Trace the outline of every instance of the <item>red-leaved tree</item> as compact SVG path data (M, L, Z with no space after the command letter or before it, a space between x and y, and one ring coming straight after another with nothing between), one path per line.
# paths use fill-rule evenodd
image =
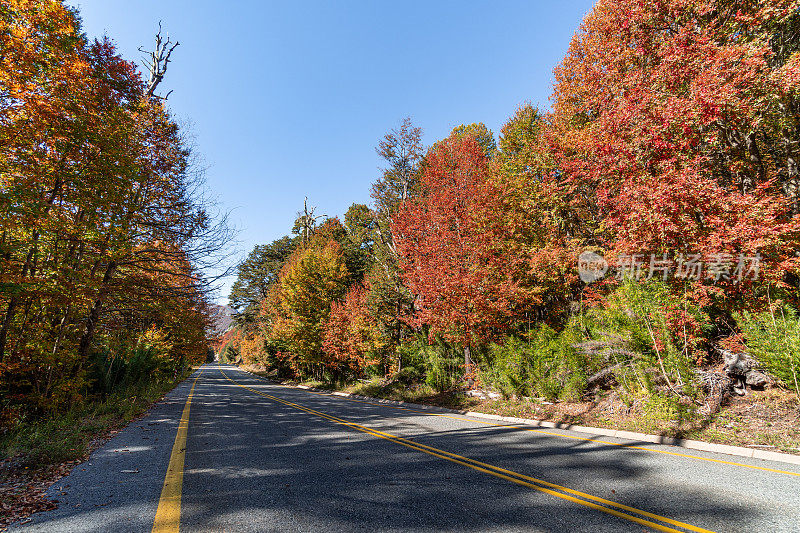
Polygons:
M368 366L384 362L382 356L387 344L381 335L377 317L370 309L368 303L368 291L363 285L359 284L351 287L343 300L332 304L330 316L324 328L323 341L323 350L326 354L326 366L338 375L361 375Z
M429 325L432 334L439 334L449 341L461 344L464 348L466 368L470 370L470 346L475 342L486 341L507 327L509 317L513 314L518 286L513 277L517 262L501 253L500 247L503 240L498 191L490 182L487 156L471 135L453 135L436 145L428 155L424 172L421 179L423 191L421 196L405 203L393 219L392 232L396 238L403 280L416 297L415 323Z
M556 75L553 140L553 152L558 154L563 190L578 218L597 229L604 244L618 253L699 253L709 257L721 254L763 256L761 273L777 283L790 282L797 267L795 253L799 243L800 183L797 161L799 59L796 37L800 22L797 1L741 2L718 0L676 0L670 1L600 0L582 25ZM711 291L721 298L732 296L747 285L730 284L722 291L719 284ZM705 290L713 289L705 279Z

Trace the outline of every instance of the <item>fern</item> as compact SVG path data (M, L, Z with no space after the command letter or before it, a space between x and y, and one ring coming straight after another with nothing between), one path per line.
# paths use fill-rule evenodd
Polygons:
M756 358L770 374L779 379L784 386L793 387L796 393L800 396L800 390L798 373L800 373L800 318L795 310L787 306L772 312L751 313L746 311L735 316L745 338L745 344L750 354Z

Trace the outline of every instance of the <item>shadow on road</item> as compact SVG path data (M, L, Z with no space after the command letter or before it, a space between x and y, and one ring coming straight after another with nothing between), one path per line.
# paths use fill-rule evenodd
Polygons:
M640 524L367 434L258 395L226 379L216 366L208 366L196 387L191 412L184 478L181 529L191 531L625 531L646 529ZM371 405L269 384L231 367L224 367L229 376L254 389L359 424L624 505L711 530L732 531L790 530L800 519L797 478L669 456L617 446L423 414L382 405ZM143 486L126 497L100 508L74 508L37 522L36 531L111 531L142 531L153 515L131 520L131 513L154 513L160 484L155 488ZM154 459L142 448L134 453L140 462ZM162 482L165 463L156 465Z
M188 454L184 503L184 523L189 528L248 530L289 527L304 530L431 530L472 531L483 530L604 531L641 529L640 525L360 432L257 395L229 381L218 372L208 375L196 393L199 407L193 414L192 442L195 447ZM356 402L267 384L241 372L227 371L238 382L292 402L421 443L656 514L713 529L735 531L758 516L758 512L680 479L651 469L645 453L586 441L563 439L507 427L495 427Z

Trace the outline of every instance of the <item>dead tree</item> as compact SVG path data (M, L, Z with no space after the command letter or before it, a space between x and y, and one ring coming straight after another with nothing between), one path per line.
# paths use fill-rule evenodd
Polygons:
M295 233L299 233L302 237L304 245L307 242L316 226L317 221L323 218L327 218L327 215L322 215L314 216L315 206L308 207L307 198L306 196L304 199L304 210L297 213L298 218L296 219L294 231Z
M138 50L148 56L147 60L142 61L143 66L149 74L145 96L149 98L154 97L161 99L166 100L173 91L169 91L166 96L162 97L155 95L155 91L163 79L166 73L172 52L180 43L177 41L173 43L167 34L166 38L162 37L162 28L160 20L159 23L159 29L156 35L156 45L154 51L148 51L141 47Z

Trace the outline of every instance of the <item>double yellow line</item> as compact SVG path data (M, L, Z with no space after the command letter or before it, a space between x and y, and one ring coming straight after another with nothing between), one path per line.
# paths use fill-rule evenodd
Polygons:
M398 436L354 423L265 393L242 384L232 379L220 369L223 376L236 385L275 402L292 407L307 413L414 450L470 468L547 494L661 531L674 532L691 531L701 533L710 533L708 530L642 510L585 493L456 454L408 440Z
M499 424L479 419L461 417L389 404L382 402L374 402L336 395L336 399L416 413L426 415L446 418L491 426L531 432L551 436L620 447L626 449L638 450L684 458L751 469L792 476L800 477L800 473L755 465L748 464L683 453L667 451L644 446L609 441L595 438L583 437L517 425ZM275 385L288 388L295 388L268 380L255 375L250 375L249 377ZM330 397L335 396L329 393L302 389L307 393Z
M193 383L183 410L170 458L155 517L152 533L179 532L180 523L183 473L191 402L196 384L203 372L202 368Z

